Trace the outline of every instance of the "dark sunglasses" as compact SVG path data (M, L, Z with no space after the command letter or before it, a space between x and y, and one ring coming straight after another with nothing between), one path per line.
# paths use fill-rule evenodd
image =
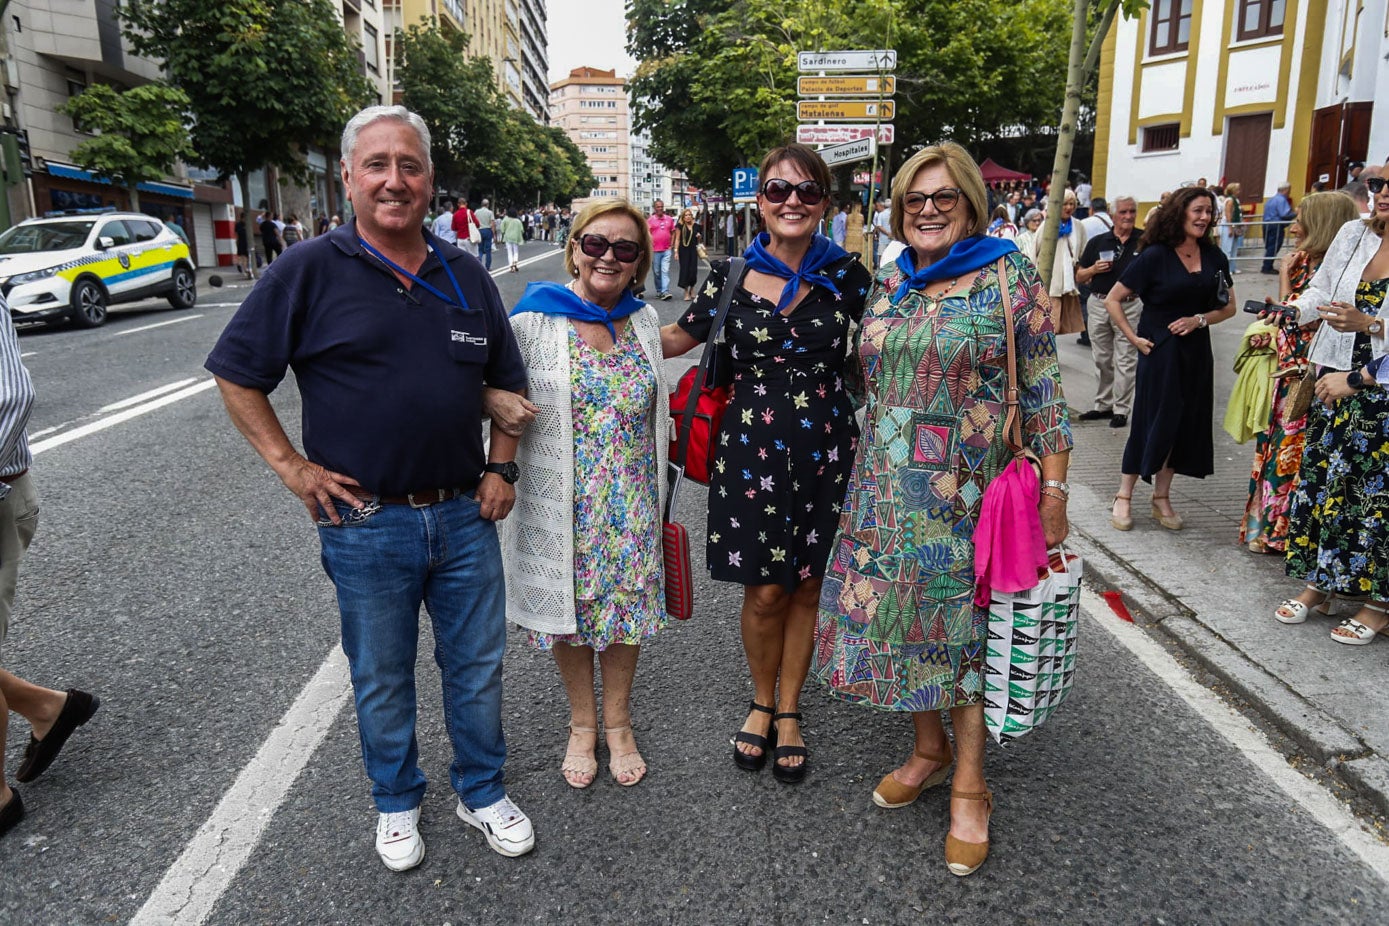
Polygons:
M1381 177L1373 177L1365 180L1364 182L1371 193L1378 194L1385 188L1386 184L1389 184L1389 179Z
M962 198L962 191L957 188L943 188L931 194L926 194L918 192L908 192L903 197L903 207L905 212L913 215L921 213L924 209L928 201L932 201L936 209L942 213L947 213L953 210Z
M635 242L624 240L611 241L604 236L593 234L585 234L580 236L578 240L581 251L586 255L593 258L602 258L611 247L614 258L621 263L633 263L637 261L640 253L640 245Z
M775 204L785 203L794 190L803 205L811 206L819 204L825 197L824 187L816 181L809 180L796 184L782 178L773 178L763 184L761 192L768 201Z

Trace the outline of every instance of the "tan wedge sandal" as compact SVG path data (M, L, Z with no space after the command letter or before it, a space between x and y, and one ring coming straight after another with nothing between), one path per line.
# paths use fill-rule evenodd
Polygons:
M964 877L976 871L987 859L990 844L988 839L981 843L973 843L965 842L947 834L945 848L945 855L947 866L952 874ZM951 799L977 800L986 802L988 816L991 817L994 807L993 795L991 791L973 792L965 792L952 790Z
M1116 530L1123 531L1128 531L1132 529L1134 523L1131 515L1123 518L1119 518L1113 514L1113 506L1117 501L1122 500L1131 502L1132 496L1124 496L1117 493L1111 505L1111 514L1110 523Z
M1152 502L1151 515L1163 528L1173 531L1181 530L1184 526L1184 521L1180 514L1163 515L1156 502L1160 500L1170 500L1170 496L1153 496Z
M926 761L940 763L940 767L929 775L917 786L906 785L896 779L892 773L887 774L877 786L872 795L873 802L878 806L887 809L896 809L907 806L916 801L925 790L943 783L949 776L952 770L954 756L948 739L943 754L929 754L918 750L914 750L914 755Z

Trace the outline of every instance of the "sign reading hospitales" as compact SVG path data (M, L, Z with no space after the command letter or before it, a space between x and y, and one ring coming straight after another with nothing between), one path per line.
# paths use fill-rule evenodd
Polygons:
M757 167L742 167L734 169L732 173L733 201L737 203L755 203L758 190L759 173Z
M831 96L882 96L889 97L895 95L895 77L891 76L882 77L865 75L829 76L803 76L798 78L798 94L803 97L826 95Z
M876 152L876 142L871 136L834 145L819 149L819 154L828 167L872 158Z
M826 145L835 144L873 137L876 127L877 133L877 142L881 145L890 145L894 143L895 129L892 124L884 124L877 126L870 124L845 124L811 125L802 124L797 126L796 141L801 144L812 145Z
M853 100L815 101L801 100L797 105L798 119L804 121L827 120L891 120L894 116L895 105L892 100L876 101Z
M843 50L824 52L811 52L803 51L798 53L798 69L803 72L820 71L866 71L895 70L897 62L897 52L893 50Z

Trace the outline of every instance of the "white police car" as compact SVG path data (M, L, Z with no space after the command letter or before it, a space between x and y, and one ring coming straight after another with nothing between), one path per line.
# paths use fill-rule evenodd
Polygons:
M76 214L26 220L0 234L0 289L15 321L51 321L68 318L81 327L97 327L107 320L107 305L164 295L174 308L190 308L196 303L196 274L188 246L158 219L139 213L109 212L94 214Z

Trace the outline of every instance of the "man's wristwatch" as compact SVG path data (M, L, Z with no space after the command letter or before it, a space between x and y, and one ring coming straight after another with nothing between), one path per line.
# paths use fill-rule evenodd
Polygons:
M1358 391L1364 388L1366 384L1360 370L1353 370L1348 373L1346 378L1347 384L1352 390Z
M1384 332L1384 325L1383 321L1377 319L1369 324L1367 330L1370 335L1379 336Z
M505 482L509 484L514 484L519 480L520 474L520 470L518 464L512 461L497 463L488 463L485 467L485 472L500 475Z

